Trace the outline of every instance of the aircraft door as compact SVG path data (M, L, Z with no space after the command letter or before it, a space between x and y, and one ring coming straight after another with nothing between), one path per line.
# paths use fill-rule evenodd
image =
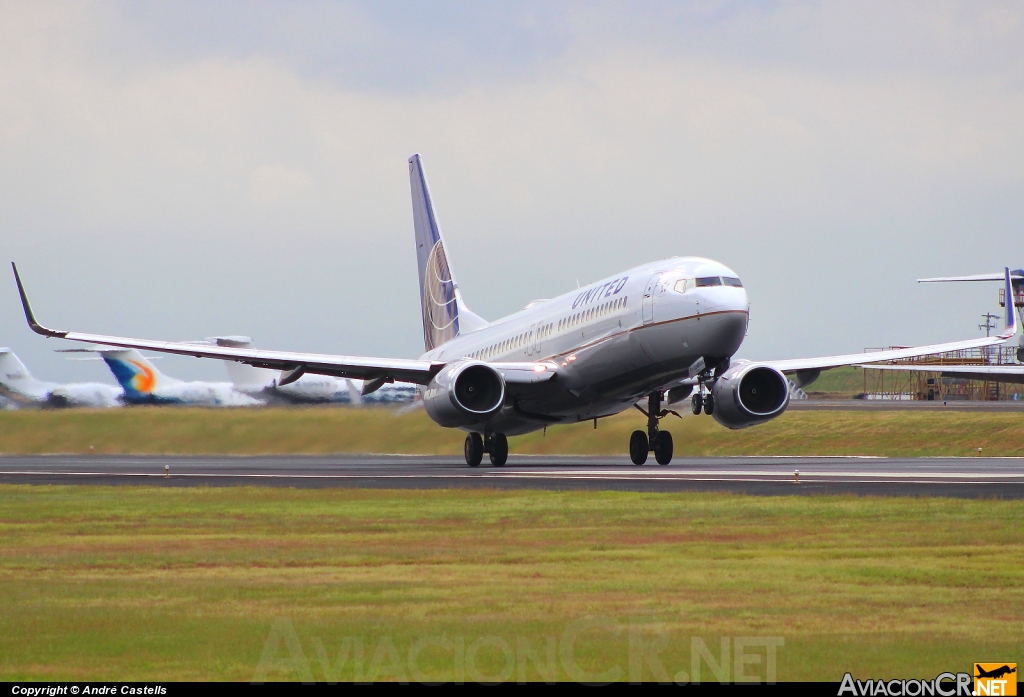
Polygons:
M642 310L643 324L651 324L654 320L654 296L661 273L660 272L653 275L650 279L644 291L642 303Z

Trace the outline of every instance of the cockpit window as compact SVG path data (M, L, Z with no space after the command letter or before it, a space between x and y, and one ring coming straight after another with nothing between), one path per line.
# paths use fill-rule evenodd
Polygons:
M696 287L700 287L717 286L722 285L722 279L719 277L706 277L702 278L696 278Z
M675 282L674 286L674 290L680 293L685 293L694 287L694 279L680 279Z
M732 277L723 277L724 285L729 286L742 288L743 286L740 279Z

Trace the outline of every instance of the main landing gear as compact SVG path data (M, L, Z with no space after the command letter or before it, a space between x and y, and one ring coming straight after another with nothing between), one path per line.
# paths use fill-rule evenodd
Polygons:
M693 396L691 402L692 414L699 415L703 409L704 413L708 415L712 415L715 407L714 397L710 392L704 396L703 391L703 385L701 385L698 390Z
M660 431L658 421L674 411L661 409L662 396L660 391L655 391L648 396L648 410L646 414L648 418L647 432L640 430L634 431L631 435L629 447L631 461L636 465L641 465L645 463L649 452L654 452L656 461L662 465L668 465L671 461L673 454L673 442L671 434L666 431Z
M491 464L496 467L504 466L508 456L508 444L506 436L501 433L486 433L482 436L478 433L474 432L467 435L464 446L464 453L467 464L471 467L477 467L481 464L484 454L487 453Z

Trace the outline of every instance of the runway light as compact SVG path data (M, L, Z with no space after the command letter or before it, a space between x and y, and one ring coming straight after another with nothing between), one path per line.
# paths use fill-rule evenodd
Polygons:
M170 471L169 464L165 464L165 478L169 478L170 474Z
M795 468L794 473L794 484L797 485L799 484L799 470Z

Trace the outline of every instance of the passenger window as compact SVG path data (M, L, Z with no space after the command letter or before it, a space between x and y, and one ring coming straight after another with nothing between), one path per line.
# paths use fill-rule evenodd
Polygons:
M701 287L718 286L722 285L722 281L720 277L706 277L702 278L696 278L696 287Z
M724 284L727 286L738 287L742 288L743 286L740 279L732 277L723 277Z

